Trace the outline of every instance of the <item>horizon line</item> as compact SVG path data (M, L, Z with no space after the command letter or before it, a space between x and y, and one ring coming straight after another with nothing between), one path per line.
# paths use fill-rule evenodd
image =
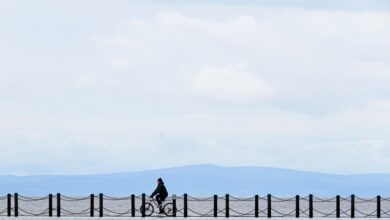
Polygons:
M195 167L206 166L220 168L239 168L270 169L282 170L286 171L295 172L301 172L315 174L325 175L348 176L374 175L390 175L390 173L336 173L328 172L314 171L298 169L278 167L264 166L247 165L239 166L230 166L222 165L207 163L195 163L197 164L192 164L180 165L168 167L158 168L154 168L142 170L127 171L109 172L94 173L76 174L68 174L62 173L54 174L56 173L40 174L0 174L0 177L28 177L51 176L88 176L111 175L123 174L134 173L151 172L162 171L172 169L191 167Z

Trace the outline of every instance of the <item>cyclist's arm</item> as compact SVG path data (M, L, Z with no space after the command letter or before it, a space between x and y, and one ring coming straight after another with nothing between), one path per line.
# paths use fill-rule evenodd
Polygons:
M158 185L156 189L154 191L150 196L151 197L153 197L157 194L161 192L161 185Z

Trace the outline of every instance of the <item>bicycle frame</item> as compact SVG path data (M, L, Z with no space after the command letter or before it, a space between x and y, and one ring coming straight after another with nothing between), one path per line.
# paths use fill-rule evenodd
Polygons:
M160 208L156 200L157 199L151 198L147 198L149 199L145 200L145 209L146 207L145 214L147 216L151 216L154 212L155 208L161 209ZM173 207L173 203L166 202L165 200L163 201L162 202L161 207L165 215L170 216L172 215ZM140 210L141 210L143 206L141 206Z

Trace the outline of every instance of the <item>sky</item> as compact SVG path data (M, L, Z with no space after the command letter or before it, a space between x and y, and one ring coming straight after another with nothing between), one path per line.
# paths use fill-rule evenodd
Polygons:
M63 174L85 174L135 171L203 163L227 166L265 166L333 173L390 173L390 2L377 0L313 1L304 0L248 1L219 0L115 1L88 0L78 1L26 1L5 0L0 2L0 98L0 175Z

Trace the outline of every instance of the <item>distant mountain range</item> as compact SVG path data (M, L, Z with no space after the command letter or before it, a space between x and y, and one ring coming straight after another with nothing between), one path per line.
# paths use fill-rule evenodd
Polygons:
M165 169L135 172L92 175L53 175L31 176L0 176L0 195L17 192L23 195L43 195L60 192L65 195L87 195L91 193L103 193L109 195L125 195L146 193L150 194L156 186L156 179L161 176L164 180L170 194L180 195L184 193L197 196L202 196L217 194L222 195L226 193L238 196L251 196L255 194L264 195L269 193L279 196L307 195L311 193L317 196L327 196L355 194L359 196L374 196L379 195L390 196L390 174L339 175L263 167L223 167L211 165L192 165Z

